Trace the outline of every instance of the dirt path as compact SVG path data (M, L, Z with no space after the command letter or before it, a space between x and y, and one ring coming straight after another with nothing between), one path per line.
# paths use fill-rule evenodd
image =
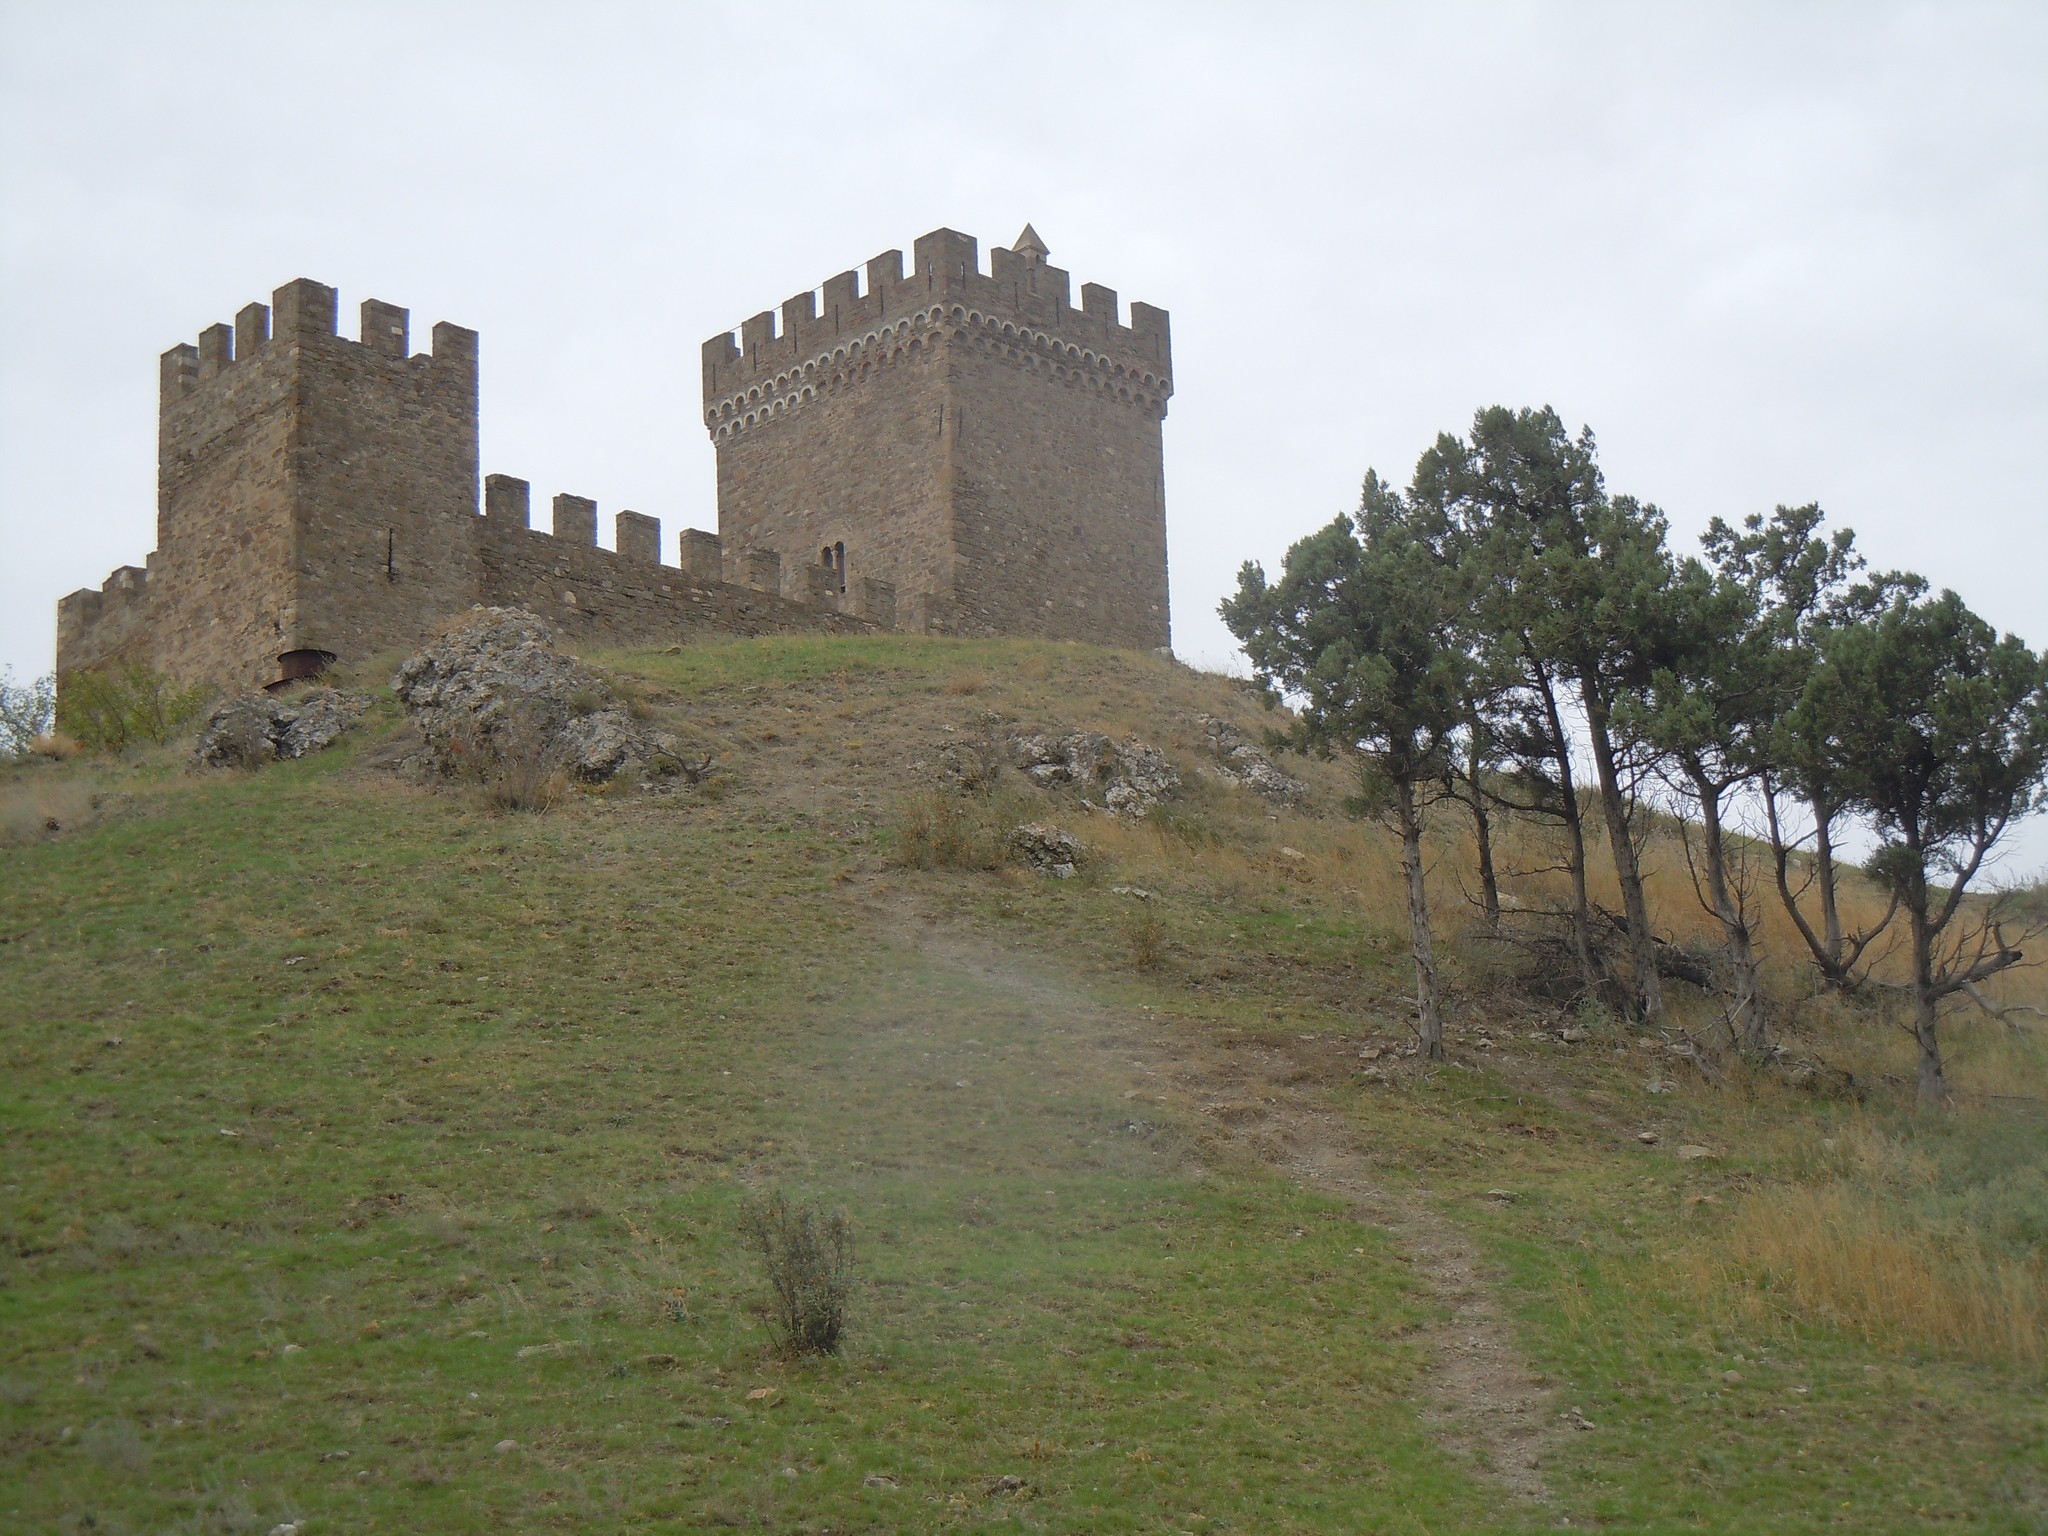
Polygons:
M1534 1502L1550 1498L1539 1467L1546 1449L1564 1433L1557 1406L1521 1356L1474 1244L1422 1199L1389 1190L1374 1178L1357 1125L1329 1105L1318 1088L1329 1066L1266 1041L1230 1048L1174 1034L1147 1013L1103 1007L1043 964L1001 950L916 907L901 894L869 888L861 905L888 941L1028 1004L1095 1026L1107 1073L1132 1082L1123 1097L1179 1107L1202 1115L1220 1136L1306 1187L1345 1201L1361 1219L1387 1230L1447 1310L1449 1319L1424 1338L1437 1360L1424 1377L1428 1417L1445 1443L1472 1458L1507 1492Z

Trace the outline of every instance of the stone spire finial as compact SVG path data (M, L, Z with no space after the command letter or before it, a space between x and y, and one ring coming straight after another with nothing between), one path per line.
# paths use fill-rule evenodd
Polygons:
M1016 253L1033 256L1041 261L1049 256L1049 250L1028 221L1014 243L1013 248Z

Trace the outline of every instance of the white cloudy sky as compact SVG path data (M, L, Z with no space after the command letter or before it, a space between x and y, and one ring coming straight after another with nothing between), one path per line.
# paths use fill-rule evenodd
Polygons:
M661 516L665 529L715 525L712 453L697 422L697 346L706 335L940 224L1006 245L1028 218L1072 274L1173 311L1177 393L1166 429L1175 647L1191 661L1220 665L1231 648L1213 610L1247 556L1274 564L1290 540L1351 505L1367 465L1401 478L1437 429L1461 427L1482 403L1548 404L1597 430L1611 484L1662 504L1686 545L1707 520L1815 498L1857 530L1874 563L1915 568L2038 646L2048 642L2048 199L2048 6L1945 4L974 4L688 5L7 3L0 27L0 657L21 676L49 668L55 597L143 557L152 542L156 354L297 275L411 307L416 339L444 317L482 331L484 467L566 490Z

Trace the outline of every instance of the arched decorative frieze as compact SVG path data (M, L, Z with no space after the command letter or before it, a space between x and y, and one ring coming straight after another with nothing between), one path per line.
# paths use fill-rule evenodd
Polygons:
M714 437L727 438L833 392L863 383L875 367L924 359L940 338L1069 388L1085 388L1093 397L1128 403L1148 416L1163 415L1166 397L1172 393L1171 380L1043 331L962 306L934 305L835 344L830 350L791 365L766 385L749 386L706 410L706 425Z

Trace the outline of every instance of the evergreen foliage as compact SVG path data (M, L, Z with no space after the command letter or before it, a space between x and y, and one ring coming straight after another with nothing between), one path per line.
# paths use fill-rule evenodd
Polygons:
M1605 488L1590 428L1571 436L1553 409L1478 411L1465 438L1443 433L1420 457L1405 495L1368 471L1360 509L1292 547L1277 585L1249 562L1221 611L1264 687L1297 706L1288 741L1304 751L1358 754L1362 810L1385 815L1404 840L1424 1044L1440 1040L1420 846L1423 813L1434 798L1455 798L1473 819L1486 926L1505 936L1492 843L1497 815L1530 817L1563 829L1571 887L1570 938L1582 995L1658 1021L1666 975L1713 985L1727 997L1727 1044L1758 1058L1773 1049L1761 977L1758 846L1768 847L1772 882L1823 984L1851 993L1895 990L1910 996L1923 1100L1947 1098L1936 1020L1942 1002L2019 961L2040 920L1970 890L2010 827L2048 804L2048 665L2015 636L2000 636L1950 591L1929 599L1924 579L1902 571L1867 577L1850 529L1825 532L1817 503L1709 524L1700 557L1673 555L1658 507ZM1708 971L1656 935L1639 862L1649 808L1673 815L1699 900L1721 930L1721 957ZM1857 819L1881 842L1867 872L1891 895L1891 912L1864 931L1845 933L1837 905L1837 847ZM1586 755L1624 911L1607 915L1589 902L1578 754ZM1878 982L1872 946L1901 914L1908 930L1911 982ZM1631 960L1624 990L1607 968L1601 938L1619 931ZM1805 877L1794 884L1795 859L1810 840Z

